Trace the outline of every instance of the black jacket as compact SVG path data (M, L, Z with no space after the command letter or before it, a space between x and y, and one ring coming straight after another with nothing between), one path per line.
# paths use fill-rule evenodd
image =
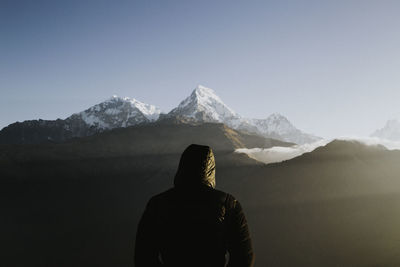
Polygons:
M165 266L222 267L228 262L228 267L247 267L253 265L254 258L250 236L246 219L239 202L231 195L215 189L215 160L211 149L207 146L191 145L186 149L182 155L177 173L174 182L174 188L153 197L149 201L138 226L135 249L135 267L142 267Z

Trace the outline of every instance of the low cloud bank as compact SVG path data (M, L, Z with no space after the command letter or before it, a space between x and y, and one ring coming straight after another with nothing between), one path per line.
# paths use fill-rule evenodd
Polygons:
M246 148L236 149L235 152L240 153L246 153L249 157L262 162L267 163L282 162L280 161L288 160L301 155L308 152L312 151L318 147L326 145L330 140L320 140L313 143L300 145L296 145L289 147L283 147L277 146L269 148L263 149L265 148L256 148L248 149Z
M294 158L300 156L305 153L310 152L314 150L319 147L324 146L334 139L324 139L313 143L300 145L296 145L289 147L283 147L277 146L269 148L254 148L250 149L244 148L234 150L237 153L243 153L248 155L249 157L261 162L267 163L273 163L280 162ZM352 141L350 140L358 141L367 145L382 145L391 150L400 149L400 142L393 141L372 137L343 136L335 139Z

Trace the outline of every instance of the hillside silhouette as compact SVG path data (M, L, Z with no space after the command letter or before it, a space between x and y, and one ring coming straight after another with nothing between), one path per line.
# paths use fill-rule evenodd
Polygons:
M171 186L181 152L190 143L208 144L215 151L217 188L233 193L241 202L247 215L254 242L257 266L396 266L400 264L400 257L397 252L400 248L400 216L397 209L400 203L399 151L391 151L379 146L374 147L351 141L334 141L309 153L285 162L266 165L233 151L237 148L288 146L292 144L243 133L231 129L222 124L209 123L193 125L178 122L153 124L119 129L59 144L25 145L0 145L1 208L3 215L0 225L2 232L1 249L6 252L1 261L4 266L132 266L135 232L139 218L149 197Z

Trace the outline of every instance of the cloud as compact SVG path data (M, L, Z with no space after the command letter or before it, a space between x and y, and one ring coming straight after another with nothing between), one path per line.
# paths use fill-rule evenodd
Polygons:
M236 149L235 152L247 154L249 157L261 162L267 163L273 163L280 162L294 158L300 156L305 153L310 152L321 146L324 146L330 142L334 139L324 139L313 143L300 145L296 145L289 147L283 147L277 146L269 148L254 148L250 149L244 148ZM392 141L375 137L342 136L335 139L352 141L353 140L360 142L366 145L382 145L391 150L400 149L400 141Z
M286 160L288 160L301 155L307 152L311 152L318 147L323 146L330 142L330 140L320 140L313 143L300 145L296 145L289 147L283 147L277 146L269 148L256 148L248 149L246 148L236 149L235 152L240 153L245 153L250 157L254 159L265 163L269 163L280 162Z

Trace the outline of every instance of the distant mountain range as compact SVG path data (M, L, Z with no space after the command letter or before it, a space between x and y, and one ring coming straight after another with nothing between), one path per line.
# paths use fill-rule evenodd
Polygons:
M215 93L212 89L199 85L193 91L190 96L183 100L178 106L166 114L162 114L160 109L152 105L146 104L132 98L122 98L115 96L82 112L76 113L65 119L49 120L29 120L11 124L0 131L0 144L31 144L51 142L62 142L72 138L88 136L108 130L163 121L169 121L177 119L183 119L188 122L197 123L203 123L207 122L222 123L234 129L280 140L299 144L310 143L322 139L313 135L305 133L293 126L287 118L277 113L271 115L265 119L258 119L244 118L226 105Z
M375 131L371 136L373 137L377 137L393 141L400 141L400 123L397 119L393 119L388 121L387 121L384 127Z

